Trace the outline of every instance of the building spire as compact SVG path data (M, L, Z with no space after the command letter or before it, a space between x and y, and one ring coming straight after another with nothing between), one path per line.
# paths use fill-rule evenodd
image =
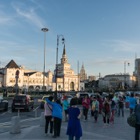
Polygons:
M66 52L65 45L64 43L63 54L64 55L66 55Z
M63 52L61 60L61 64L65 63L69 63L68 62L66 54L65 43L64 45Z
M84 63L82 63L82 68L80 69L84 69Z

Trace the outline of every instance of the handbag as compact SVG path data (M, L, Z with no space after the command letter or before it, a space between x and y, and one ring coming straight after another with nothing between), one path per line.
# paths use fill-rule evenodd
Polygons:
M128 126L135 127L136 127L136 114L135 113L131 114L127 119L127 123L130 125Z
M52 112L52 110L48 104L47 102L47 105L51 112ZM53 116L51 119L52 123L54 120Z
M52 112L52 110L48 104L47 102L47 105L51 112Z

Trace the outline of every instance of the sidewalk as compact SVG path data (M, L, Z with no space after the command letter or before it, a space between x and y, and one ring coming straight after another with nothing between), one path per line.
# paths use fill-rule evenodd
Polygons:
M94 123L94 121L92 117L89 117L88 121L85 122L82 118L81 123L83 131L83 135L81 139L82 140L133 140L134 138L134 128L133 128L129 126L128 125L126 121L127 116L127 112L125 115L125 117L116 117L115 120L115 124L110 124L110 126L105 126L103 125L102 116L100 115L97 123ZM44 132L44 127L41 127L39 123L33 126L31 125L27 126L29 127L23 128L21 129L21 133L17 134L10 134L10 132L1 133L0 135L0 139L5 140L34 140L50 140L54 139L59 140L68 140L68 136L66 135L67 123L68 122L62 122L61 133L60 137L54 138L53 139L51 135L46 136Z
M17 140L33 140L31 139L40 140L47 140L45 139L50 140L54 139L61 140L67 140L68 138L69 137L65 134L66 132L66 126L63 125L61 129L61 136L57 138L52 138L52 136L50 135L46 136L44 133L44 127L40 127L39 125L35 125L37 126L33 126L26 128L22 129L21 132L22 133L16 134L11 134L8 132L7 132L0 134L0 138L3 140L12 140L10 139ZM81 140L124 140L126 139L116 138L112 136L108 136L102 135L95 133L91 132L83 131L83 138L82 136Z

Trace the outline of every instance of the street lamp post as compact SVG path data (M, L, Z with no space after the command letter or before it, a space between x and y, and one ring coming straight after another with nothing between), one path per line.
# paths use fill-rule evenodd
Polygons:
M48 28L43 28L40 30L44 32L44 61L43 74L43 89L45 85L45 66L46 60L45 62L46 56L46 33L48 30Z
M128 61L124 61L124 82L123 89L125 89L125 85L127 85L126 82L126 66L128 65L129 67L130 63Z
M62 43L64 44L65 39L64 39L63 35L57 35L57 42L56 55L56 73L55 77L56 81L56 90L55 99L57 99L57 91L58 93L57 87L57 83L58 69L58 52L59 42L59 38L62 37Z
M16 95L19 94L19 88L18 84L19 74L20 73L19 70L16 70L15 76L16 82L15 86L16 88Z

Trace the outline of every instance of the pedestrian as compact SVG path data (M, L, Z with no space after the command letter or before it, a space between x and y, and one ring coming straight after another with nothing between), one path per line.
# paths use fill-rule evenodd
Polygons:
M65 121L69 120L68 119L67 117L69 105L67 98L67 96L64 96L63 98L63 102L62 105L63 103L63 108L65 115Z
M131 95L129 99L129 104L130 112L130 116L134 111L136 104L137 101L136 100L134 97L134 94L132 92Z
M123 118L124 116L124 100L122 96L119 96L118 105L118 116L119 118L121 112L122 116Z
M46 102L45 101L44 108L45 122L45 133L47 136L48 132L48 128L50 124L50 132L52 135L53 131L53 123L52 110L52 105L51 105ZM49 96L48 100L51 101L53 100L53 97L51 96Z
M140 103L140 99L138 94L137 93L135 94L136 104L139 104Z
M79 111L81 110L75 105L77 105L77 101L74 97L72 100L71 98L70 107L68 110L68 118L69 116L68 122L66 135L67 133L68 137L69 135L68 140L74 140L75 137L75 140L80 140L80 137L82 137L82 129L80 121L80 118L82 114L83 113Z
M113 100L114 100L116 105L116 109L115 113L117 116L119 108L118 102L119 100L118 93L115 93L114 98L113 96Z
M98 116L99 110L99 103L96 97L94 95L92 105L91 111L92 109L92 113L94 117L95 122L96 124Z
M82 102L83 110L83 115L85 116L85 120L87 120L88 115L87 117L88 113L88 112L90 105L90 100L88 96L87 95L83 98Z
M140 102L138 105L137 104L135 108L136 120L135 133L135 140L139 140L140 126Z
M100 95L97 95L97 99L99 103L99 114L101 114L103 106L103 100Z
M114 123L114 119L116 108L116 104L114 100L112 98L111 100L110 106L111 108L111 112L110 121L113 125Z
M125 99L125 108L128 109L129 109L129 101L130 97L129 94L126 94Z
M54 133L53 138L59 137L60 135L61 128L62 118L62 106L60 100L58 99L54 102L49 101L51 100L46 99L47 103L51 105L52 105L52 115L54 119Z
M102 112L104 125L109 125L110 119L110 108L109 97L106 97L104 103L103 102L103 107Z

